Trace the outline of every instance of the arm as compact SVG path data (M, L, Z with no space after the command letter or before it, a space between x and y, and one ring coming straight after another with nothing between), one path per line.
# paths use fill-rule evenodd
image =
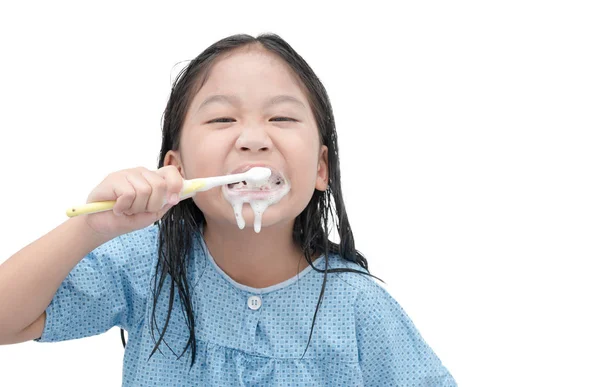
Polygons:
M88 227L84 217L76 217L68 220L37 240L33 242L12 256L0 266L0 344L5 344L23 341L27 340L26 336L30 336L33 330L43 329L44 313L60 285L77 263L98 246L106 242L104 238ZM15 341L19 337L26 340ZM23 332L29 328L29 334Z
M134 318L127 314L127 307L133 305L128 293L131 283L127 265L137 269L131 262L123 263L120 259L135 258L132 252L125 249L116 237L146 227L162 217L178 200L184 179L174 166L166 166L154 172L142 167L123 170L109 174L88 196L88 202L108 200L116 200L113 210L72 218L18 252L0 266L0 343L15 342L15 336L21 334L27 328L30 336L41 325L49 331L45 341L52 341L95 334L111 327L113 323L128 324L122 318ZM92 316L96 325L78 329L68 333L80 320L86 318L85 313L99 313L103 317ZM175 194L177 199L163 205L167 193ZM145 272L145 267L140 267L136 272ZM106 243L115 240L112 244Z
M38 318L38 319L29 326L17 334L12 336L7 340L0 342L0 345L14 344L28 341L41 338L45 326L46 318L46 310Z

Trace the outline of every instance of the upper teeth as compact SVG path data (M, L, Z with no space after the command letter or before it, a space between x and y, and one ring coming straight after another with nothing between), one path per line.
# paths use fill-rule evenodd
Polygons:
M284 182L283 178L276 174L272 174L266 183L260 184L255 184L248 182L244 181L228 185L228 188L233 189L262 189L260 190L267 189L271 189L277 186L279 186Z

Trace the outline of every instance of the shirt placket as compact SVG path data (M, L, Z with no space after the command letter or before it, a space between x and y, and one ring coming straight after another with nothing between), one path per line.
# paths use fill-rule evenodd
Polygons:
M255 353L255 348L256 332L262 309L264 308L264 302L263 295L260 294L245 292L245 303L241 331L240 346L242 350L248 353Z

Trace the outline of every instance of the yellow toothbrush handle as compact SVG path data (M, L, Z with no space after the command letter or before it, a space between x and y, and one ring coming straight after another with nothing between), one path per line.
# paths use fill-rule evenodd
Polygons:
M113 209L116 201L104 201L88 203L83 205L71 207L66 211L67 217L74 217L80 215L106 211ZM185 180L183 188L180 194L180 198L183 199L191 197L199 190L205 190L208 188L206 179L198 178L199 179ZM166 204L166 199L164 203Z
M115 206L116 201L101 201L99 202L94 202L72 207L67 210L66 213L68 217L74 217L80 215L110 210Z
M204 189L206 185L206 179L198 178L199 179L185 180L180 196L183 198L191 197L197 192Z

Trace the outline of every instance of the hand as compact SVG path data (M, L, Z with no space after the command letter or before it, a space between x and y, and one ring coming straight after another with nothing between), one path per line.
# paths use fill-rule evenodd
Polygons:
M109 174L88 196L87 203L100 201L117 200L112 210L96 213L83 215L91 229L104 237L110 239L146 227L160 219L168 210L179 202L179 194L183 186L183 178L177 169L173 166L166 166L155 171L151 171L143 167L123 170ZM163 206L166 199L168 203Z

